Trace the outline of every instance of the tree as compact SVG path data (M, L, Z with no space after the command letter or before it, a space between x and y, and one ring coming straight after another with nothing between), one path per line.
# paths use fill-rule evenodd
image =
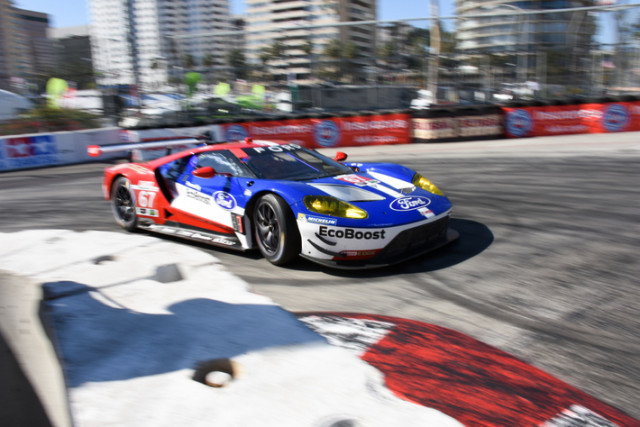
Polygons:
M214 57L211 53L207 53L203 59L202 65L205 67L205 71L206 81L209 85L210 84L212 83L211 78L212 72L212 68L215 62Z
M359 53L357 44L350 42L344 43L339 39L331 39L323 49L323 55L331 60L331 66L323 70L323 74L331 78L337 78L341 76L347 77L348 79L353 80L353 68L354 62L353 60L357 58Z
M378 56L382 59L388 64L397 56L397 52L395 43L389 41L379 48L378 52Z
M286 53L286 49L283 43L277 40L272 44L273 45L262 48L260 56L260 59L265 70L265 72L268 68L269 62L276 61L285 57Z
M185 68L188 69L192 69L195 65L196 67L197 63L193 55L189 54L185 54L183 58L183 63Z
M246 69L246 60L244 52L240 49L235 48L228 51L226 58L227 63L231 68L235 79L243 79L247 76Z
M331 63L327 66L325 65L321 71L321 74L326 77L331 79L335 79L340 75L339 63L342 57L342 42L338 39L332 39L325 45L322 52L323 56L328 57Z

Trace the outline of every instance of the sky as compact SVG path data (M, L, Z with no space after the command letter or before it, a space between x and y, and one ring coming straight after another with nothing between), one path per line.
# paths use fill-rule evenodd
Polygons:
M20 8L47 13L50 17L50 27L61 28L88 24L90 19L88 9L89 0L14 0L14 4ZM378 0L378 20L394 20L408 18L430 16L430 0ZM608 43L613 37L613 16L607 14L601 20L601 40ZM439 16L444 17L454 15L454 1L448 0L439 0L440 9ZM231 13L240 14L244 12L244 0L230 0ZM413 22L414 25L424 26L426 23ZM628 1L621 0L622 3L628 3Z
M89 22L88 0L14 0L14 4L19 8L42 12L50 15L50 26L57 28L85 25ZM378 0L378 19L387 20L416 17L425 17L430 15L429 0ZM453 16L453 2L449 0L440 0L440 16ZM232 13L241 14L244 10L244 0L230 0L230 6Z

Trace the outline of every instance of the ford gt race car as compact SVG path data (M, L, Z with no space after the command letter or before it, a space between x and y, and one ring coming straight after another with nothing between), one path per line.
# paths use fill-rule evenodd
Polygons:
M276 265L283 265L300 256L319 263L341 268L365 268L393 264L435 249L455 239L458 233L448 228L453 205L431 181L407 167L386 163L344 163L347 155L339 153L332 159L295 144L245 140L247 141L196 147L145 162L119 164L105 169L103 184L104 197L110 201L116 222L126 230L142 229L244 251L257 248L267 260ZM88 148L98 154L100 147L92 146Z

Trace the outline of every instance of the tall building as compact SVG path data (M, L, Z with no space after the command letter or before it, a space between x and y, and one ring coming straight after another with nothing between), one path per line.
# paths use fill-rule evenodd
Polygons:
M556 65L570 70L578 68L581 58L588 57L596 27L593 16L587 11L555 12L553 10L593 6L596 2L592 0L517 1L503 0L457 0L457 48L460 53L469 55L480 54L513 55L519 57L518 68L525 73L524 78L533 73L535 66L539 67L542 54L545 61L557 60Z
M49 25L48 15L43 13L15 8L11 0L0 0L0 88L9 90L18 91L25 89L27 85L40 83L47 78L47 74L55 65L54 49L47 37L47 32Z
M78 89L87 89L95 86L95 75L93 68L90 39L89 34L89 26L74 26L76 27L56 28L49 30L49 36L55 45L56 55L56 72L55 76L66 80L70 87Z
M15 51L12 38L16 31L15 25L11 17L12 4L10 0L0 0L0 89L8 90L11 89L10 84L10 77L14 74L13 67Z
M265 52L273 51L274 45L281 48L268 62L269 70L278 80L293 79L304 82L313 76L314 68L327 58L322 58L327 46L332 45L343 49L343 56L349 57L350 65L361 71L372 60L375 44L375 25L355 26L334 24L362 21L372 21L376 19L376 0L246 0L247 11L246 22L248 32L247 37L247 59L254 64L265 63Z
M182 80L187 71L207 72L225 66L225 57L228 47L228 33L231 27L228 0L90 0L92 50L95 68L99 75L98 84L104 86L135 84L144 90L155 90L164 88L172 81Z

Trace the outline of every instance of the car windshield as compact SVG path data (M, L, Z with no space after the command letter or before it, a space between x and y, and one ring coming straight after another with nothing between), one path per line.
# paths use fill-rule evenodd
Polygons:
M277 146L254 149L250 156L242 160L259 178L270 179L306 180L351 173L352 171L349 167L310 150L291 145Z

